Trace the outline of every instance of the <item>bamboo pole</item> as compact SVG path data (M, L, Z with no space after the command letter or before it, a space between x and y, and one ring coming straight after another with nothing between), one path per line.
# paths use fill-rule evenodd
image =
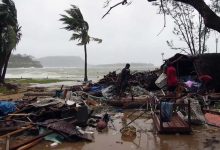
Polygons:
M35 140L32 142L18 148L17 150L26 150L34 146L39 143L43 140L43 136L42 138L40 138L36 140Z

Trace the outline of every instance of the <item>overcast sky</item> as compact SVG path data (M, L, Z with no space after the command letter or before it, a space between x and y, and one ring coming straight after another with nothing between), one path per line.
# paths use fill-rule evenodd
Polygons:
M162 33L158 37L157 35L163 27L163 16L156 14L157 8L146 0L137 0L128 6L120 6L114 9L103 19L100 18L106 13L107 9L103 7L105 0L14 0L18 11L18 19L19 23L22 27L22 38L17 48L15 53L18 53L31 55L37 58L47 56L79 56L84 59L84 51L82 46L77 46L75 41L68 41L72 33L60 28L65 26L59 21L60 17L60 14L65 14L64 10L69 9L71 4L77 5L80 9L85 19L89 24L90 28L89 32L90 36L101 38L104 41L100 44L91 41L88 46L88 64L95 64L122 63L130 62L151 63L158 65L162 63L161 53L165 53L165 58L172 56L175 52L166 45L166 40L175 39L172 33L173 23L167 18L167 26ZM120 0L112 0L112 4L116 3Z

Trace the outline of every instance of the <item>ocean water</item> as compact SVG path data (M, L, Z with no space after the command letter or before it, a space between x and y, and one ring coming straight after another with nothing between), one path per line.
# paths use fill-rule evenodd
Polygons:
M78 80L83 80L84 76L84 68L8 68L6 75L6 78L40 78L59 79ZM88 76L89 80L97 80L103 78L103 76L109 73L110 72L115 71L118 73L120 72L122 68L111 67L105 68L107 67L95 67L91 68L88 68ZM154 68L145 68L141 67L143 68L131 68L131 70L144 71L152 70Z

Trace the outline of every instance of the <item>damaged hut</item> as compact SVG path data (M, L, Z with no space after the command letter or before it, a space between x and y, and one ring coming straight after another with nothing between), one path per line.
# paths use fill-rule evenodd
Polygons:
M220 63L220 54L215 53L211 53L193 56L190 56L181 54L177 53L179 54L176 54L172 57L166 60L167 61L172 62L177 71L177 76L178 76L180 80L185 81L190 78L194 76L200 77L202 76L206 76L206 75L211 77L211 79L207 88L210 90L215 90L215 92L219 92L220 90L220 77L219 79L220 73L220 67L218 66ZM165 64L165 63L160 67L163 68Z

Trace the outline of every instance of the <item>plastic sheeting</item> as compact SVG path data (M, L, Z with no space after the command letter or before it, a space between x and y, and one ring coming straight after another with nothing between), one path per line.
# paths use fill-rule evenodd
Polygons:
M139 86L133 86L131 87L132 93L135 97L136 96L148 95L150 93L148 91L143 88Z
M173 108L173 103L171 102L161 102L161 120L164 122L170 122L171 118L172 118Z
M191 116L191 122L194 124L204 124L206 122L205 119L204 114L202 112L201 107L198 101L199 100L197 100L193 98L189 98L190 100ZM187 103L188 101L188 99L184 99L184 102Z
M40 99L36 102L29 105L31 105L35 107L44 107L52 105L57 105L55 104L63 103L64 105L65 101L64 100L57 98L42 98L44 99Z
M3 116L13 112L16 110L16 103L7 101L0 101L0 116Z
M162 73L155 82L156 85L160 88L164 88L167 84L167 77L165 73Z
M103 91L101 90L105 88L105 87L101 85L95 85L97 86L92 86L89 92L95 93L99 92Z
M110 86L109 86L106 88L102 90L102 95L106 98L111 98L113 96L115 88L116 87L112 85Z

